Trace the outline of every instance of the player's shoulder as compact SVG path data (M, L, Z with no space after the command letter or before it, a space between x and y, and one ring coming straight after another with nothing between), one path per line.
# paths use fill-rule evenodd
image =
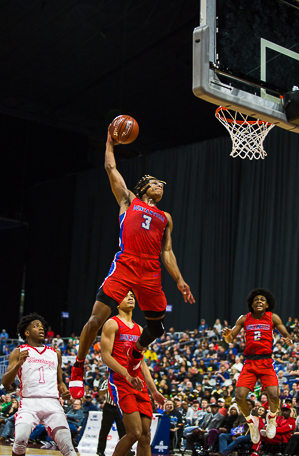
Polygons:
M278 314L271 312L271 316L273 323L281 323L281 319L278 315Z
M248 315L249 314L243 314L241 315L240 315L236 322L236 326L238 324L240 324L244 323Z
M115 330L115 331L118 330L118 326L119 326L117 321L116 316L110 318L104 323L102 331L105 332L107 332Z

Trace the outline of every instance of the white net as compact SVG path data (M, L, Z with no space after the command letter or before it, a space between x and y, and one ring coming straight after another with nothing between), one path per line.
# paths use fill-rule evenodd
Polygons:
M249 158L250 160L255 159L264 159L267 155L267 154L263 146L263 142L268 133L275 125L258 119L254 120L248 120L249 116L223 107L218 107L215 114L216 118L223 124L230 134L232 142L232 151L230 155L233 157Z

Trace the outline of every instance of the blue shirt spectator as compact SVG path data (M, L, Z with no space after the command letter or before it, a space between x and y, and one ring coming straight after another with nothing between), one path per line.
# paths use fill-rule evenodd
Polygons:
M208 329L208 326L205 320L206 319L201 319L201 322L198 328L199 333L200 332L204 331Z

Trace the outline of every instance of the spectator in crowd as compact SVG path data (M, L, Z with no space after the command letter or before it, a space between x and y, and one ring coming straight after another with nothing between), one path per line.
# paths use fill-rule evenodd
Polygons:
M48 343L51 343L53 338L54 338L55 334L51 327L52 326L48 326L48 329L47 329L45 337L46 337Z
M238 421L236 420L237 427L236 425L234 429L233 427L230 432L225 432L219 435L219 453L210 453L210 456L227 456L233 452L239 445L243 445L251 442L250 436L248 432L248 424L243 416L239 411L238 417ZM247 402L249 410L252 411L254 407L255 403L251 399L247 399ZM233 428L234 430L232 433Z
M287 378L284 376L284 372L283 370L279 370L277 373L278 381L278 385L280 390L284 389L283 388L283 384L287 382Z
M290 392L289 391L289 395L293 398L297 399L299 397L299 393L298 386L297 382L293 382L295 383L292 383L292 388Z
M206 319L201 319L200 326L199 324L198 331L202 333L206 331L208 328L208 326L205 320Z
M218 429L210 429L207 441L208 451L212 452L216 443L218 442L219 437L221 433L227 433L231 432L231 429L237 427L241 424L244 424L245 418L240 416L239 415L239 410L237 404L232 404L229 409L228 414L225 408L226 415L221 425ZM219 413L221 413L221 409L219 409Z
M276 434L274 438L270 439L266 435L266 430L264 429L260 430L261 435L261 439L257 444L253 444L252 449L252 456L258 456L262 443L274 444L279 443L287 443L290 439L294 430L295 430L296 426L295 418L291 417L291 405L283 404L281 408L282 412L282 416L278 416L276 420L277 427L276 428Z
M214 324L213 328L216 329L217 333L216 334L220 335L223 327L221 324L220 319L216 319L215 323Z
M4 348L6 347L7 341L9 337L9 336L5 329L2 329L1 333L0 334L0 343L1 351L4 352Z
M3 442L8 439L8 438L13 437L15 425L15 418L14 416L18 409L19 405L18 400L14 397L12 397L10 407L6 409L6 413L4 413L5 418L0 418L0 424L3 425L3 429L1 431L0 442Z
M171 400L167 400L165 403L165 410L164 414L168 416L170 420L170 435L169 450L172 451L176 448L177 448L179 441L178 436L178 432L182 424L182 415L179 411L174 408L174 404Z
M81 401L80 399L76 399L75 401L74 399L73 405L70 410L66 413L66 415L71 433L74 446L75 447L77 446L79 434L80 431L83 423L84 418L84 414Z
M198 427L191 432L193 433L186 436L187 446L187 450L192 450L192 455L195 456L196 454L195 448L194 446L195 442L202 441L205 450L207 449L209 433L211 429L217 429L221 426L224 419L224 416L219 413L219 404L215 403L210 404L211 412L206 415L202 423L202 427Z
M240 373L243 367L243 364L242 364L239 356L236 356L235 361L236 362L232 365L231 369L235 369L238 373Z

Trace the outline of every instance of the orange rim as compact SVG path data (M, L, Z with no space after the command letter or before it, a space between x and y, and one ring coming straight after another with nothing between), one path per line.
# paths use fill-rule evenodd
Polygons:
M272 125L271 123L258 119L254 120L256 121L251 121L237 120L225 117L220 114L220 110L227 111L230 109L220 106L216 109L215 113L216 117L217 117L222 120L232 124L233 123L240 124L238 125L247 124L245 123L252 125L257 123L257 124L261 125L263 124L267 126L268 125Z

